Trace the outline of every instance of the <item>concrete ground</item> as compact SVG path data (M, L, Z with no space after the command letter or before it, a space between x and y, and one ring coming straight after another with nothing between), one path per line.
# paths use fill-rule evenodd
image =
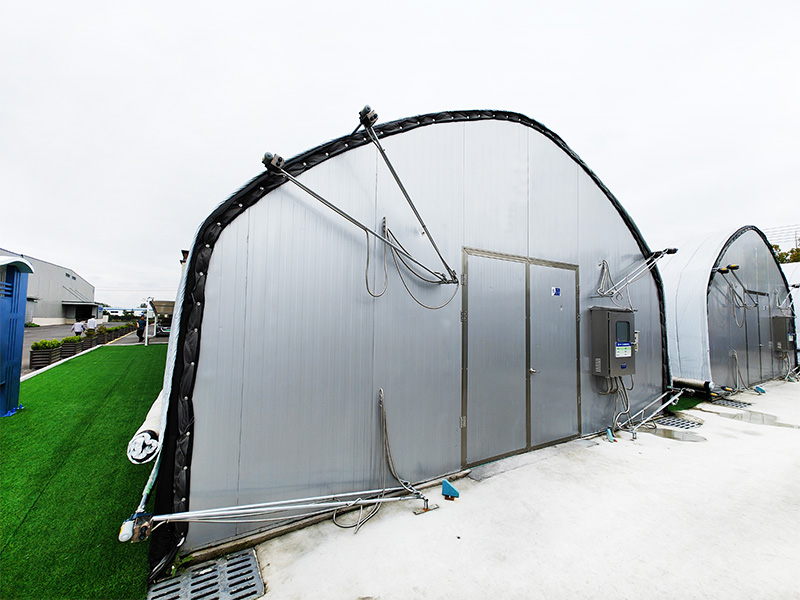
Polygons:
M112 342L117 345L133 345L142 344L145 342L139 342L136 330L127 335ZM149 328L149 333L148 344L168 344L169 336L157 337L154 336L154 327L152 324Z
M615 444L601 437L571 442L500 461L472 470L470 476L454 482L461 496L454 501L443 500L440 486L425 492L441 508L416 517L412 512L421 502L411 501L387 505L355 535L327 521L260 544L256 549L269 599L320 598L332 599L495 598L648 598L800 598L800 578L796 569L800 546L800 383L772 382L765 385L767 394L739 393L734 399L754 403L745 411L704 403L684 414L704 423L690 432L660 427L657 434L643 430L635 441L625 432Z

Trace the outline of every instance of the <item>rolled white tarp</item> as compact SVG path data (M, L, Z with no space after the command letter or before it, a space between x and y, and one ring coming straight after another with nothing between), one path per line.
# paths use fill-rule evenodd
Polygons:
M186 274L184 269L182 273L174 307L173 318L168 344L166 366L163 380L162 389L151 407L144 421L128 444L127 453L129 460L135 464L142 464L152 461L159 453L163 441L166 424L166 414L169 407L169 403L174 365L177 354L179 324L181 319ZM146 498L158 467L156 464L151 480L146 487L144 494L143 502ZM196 243L197 233L192 246Z
M127 456L130 461L135 464L141 464L149 462L155 458L160 448L161 443L160 434L162 430L163 416L162 410L163 406L163 389L157 397L150 409L144 421L130 441L127 448Z

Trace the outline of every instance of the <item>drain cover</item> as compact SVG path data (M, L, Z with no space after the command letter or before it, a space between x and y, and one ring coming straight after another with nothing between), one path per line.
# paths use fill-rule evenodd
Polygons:
M753 405L751 404L753 403L737 401L725 399L720 399L712 402L712 404L734 408L743 409Z
M656 421L658 425L673 427L683 429L689 429L698 427L702 424L699 422L691 421L673 416L666 416L658 419Z
M200 564L188 569L177 577L153 584L148 591L147 600L246 600L262 596L265 592L254 550L249 550Z

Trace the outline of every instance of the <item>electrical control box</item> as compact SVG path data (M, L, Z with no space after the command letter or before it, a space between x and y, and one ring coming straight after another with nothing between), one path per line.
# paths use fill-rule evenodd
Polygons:
M634 312L627 309L606 307L590 307L592 337L591 342L592 352L590 357L592 374L601 377L621 377L635 374L636 335L634 324Z
M789 352L795 350L795 337L792 326L792 317L781 315L775 315L771 317L771 324L773 347L774 351L780 353Z

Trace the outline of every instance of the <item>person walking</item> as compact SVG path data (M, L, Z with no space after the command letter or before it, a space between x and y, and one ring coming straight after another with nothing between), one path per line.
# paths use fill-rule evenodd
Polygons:
M137 335L140 343L144 340L145 329L147 322L144 314L139 317L137 324Z
M77 320L76 320L71 329L72 333L76 336L80 337L82 333L83 333L85 328L83 323L81 321Z
M86 324L87 333L94 334L97 326L97 322L96 320L93 316L88 319L88 320Z

